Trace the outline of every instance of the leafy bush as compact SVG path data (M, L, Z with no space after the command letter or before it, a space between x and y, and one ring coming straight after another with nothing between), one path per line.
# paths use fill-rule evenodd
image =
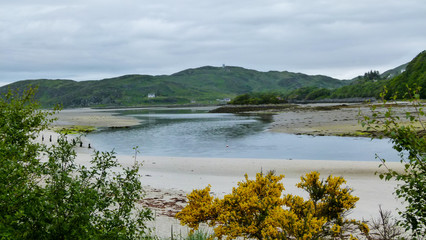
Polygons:
M22 96L9 92L0 99L0 233L0 239L140 239L149 237L149 231L144 223L152 218L150 211L146 209L139 209L136 205L136 201L142 198L143 194L139 173L139 165L135 163L131 168L121 168L115 157L113 152L105 153L95 152L89 168L75 164L76 155L73 144L67 142L63 134L58 140L58 144L50 147L38 144L34 140L40 132L48 127L51 121L49 117L52 113L37 110L38 105L33 101L34 91L30 89L24 92ZM123 169L116 173L116 169Z
M399 222L407 231L411 230L413 234L414 239L420 238L426 234L426 140L425 135L426 131L424 106L420 98L420 89L412 89L408 88L408 94L411 98L409 107L413 108L405 113L405 120L395 113L394 108L399 104L395 102L391 105L385 100L387 92L386 91L381 94L383 102L382 108L377 108L377 106L371 106L371 115L364 115L361 124L369 130L373 130L379 133L378 138L388 137L393 143L393 148L399 152L401 157L400 162L404 164L404 173L397 172L387 167L386 160L377 156L382 162L381 166L387 170L384 174L380 174L380 178L387 180L394 179L401 182L398 186L395 192L397 196L405 202L406 206L405 210L399 212L404 220ZM393 99L398 98L395 95Z

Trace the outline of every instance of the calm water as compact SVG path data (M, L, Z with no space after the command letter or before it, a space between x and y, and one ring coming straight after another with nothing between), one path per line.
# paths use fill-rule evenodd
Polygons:
M113 149L119 154L133 154L133 147L138 146L142 155L161 156L204 157L214 157L225 158L229 157L244 158L314 159L323 160L341 160L378 161L374 158L376 153L389 161L397 161L399 157L387 140L371 140L367 138L335 137L325 137L300 136L266 131L272 120L272 115L250 115L216 114L207 113L207 109L197 108L195 109L149 109L127 110L119 111L120 114L133 116L142 120L141 125L127 129L107 129L89 134L87 138L97 150L108 151Z

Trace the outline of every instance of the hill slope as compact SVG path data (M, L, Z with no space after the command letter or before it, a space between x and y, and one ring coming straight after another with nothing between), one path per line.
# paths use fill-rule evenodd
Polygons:
M236 67L216 67L207 66L194 69L189 69L170 75L153 76L147 75L127 75L119 77L94 81L52 80L43 79L39 80L28 80L16 82L0 88L0 94L8 89L23 89L30 85L38 86L39 90L36 96L44 107L51 107L60 102L64 107L89 107L112 106L138 106L146 104L181 104L194 102L201 103L216 103L216 99L231 98L239 94L251 92L276 91L287 92L302 87L315 87L331 89L347 85L349 81L343 81L320 75L313 76L297 73L272 71L268 72L262 72ZM155 94L155 98L148 98L148 94Z
M411 88L421 87L420 93L420 97L424 99L426 98L426 49L416 56L407 66L404 72L389 81L388 86L390 95L396 95L402 99L407 91L407 86Z
M393 69L388 70L382 73L381 76L384 79L390 79L399 75L405 71L407 67L408 63L401 65Z
M376 73L372 71L354 79L348 85L331 90L318 88L301 88L289 93L286 97L289 100L310 100L333 99L356 98L378 98L383 91L385 86L388 90L387 97L397 96L400 99L408 97L404 96L407 91L407 85L411 88L421 87L420 94L421 98L426 99L426 51L422 51L411 61L396 68L387 71L381 74Z

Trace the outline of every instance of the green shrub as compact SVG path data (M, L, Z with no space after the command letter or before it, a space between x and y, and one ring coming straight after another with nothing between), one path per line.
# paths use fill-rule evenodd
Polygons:
M142 239L149 238L149 230L144 222L152 219L151 213L148 209L138 208L136 204L143 196L139 173L139 164L135 163L132 167L123 169L117 161L113 152L95 152L90 167L79 166L75 161L76 155L73 144L67 142L64 134L59 138L57 144L50 147L39 144L34 141L40 132L48 127L51 121L48 116L54 114L38 110L38 104L33 100L34 91L30 89L20 95L10 92L0 98L0 239ZM115 172L117 168L121 171Z

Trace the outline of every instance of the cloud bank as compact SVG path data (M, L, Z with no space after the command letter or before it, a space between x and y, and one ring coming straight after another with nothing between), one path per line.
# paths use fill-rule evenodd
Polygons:
M184 69L208 65L219 66L225 64L265 71L269 70L302 72L309 74L321 74L343 79L352 78L372 69L384 71L409 61L425 48L426 38L426 0L390 0L386 1L372 0L300 0L296 1L282 0L237 0L233 1L213 0L198 1L194 0L161 0L157 1L131 0L116 1L108 0L85 0L63 1L46 0L36 1L12 1L0 0L0 85L23 79L54 78L83 80L98 79L126 74L170 74Z

